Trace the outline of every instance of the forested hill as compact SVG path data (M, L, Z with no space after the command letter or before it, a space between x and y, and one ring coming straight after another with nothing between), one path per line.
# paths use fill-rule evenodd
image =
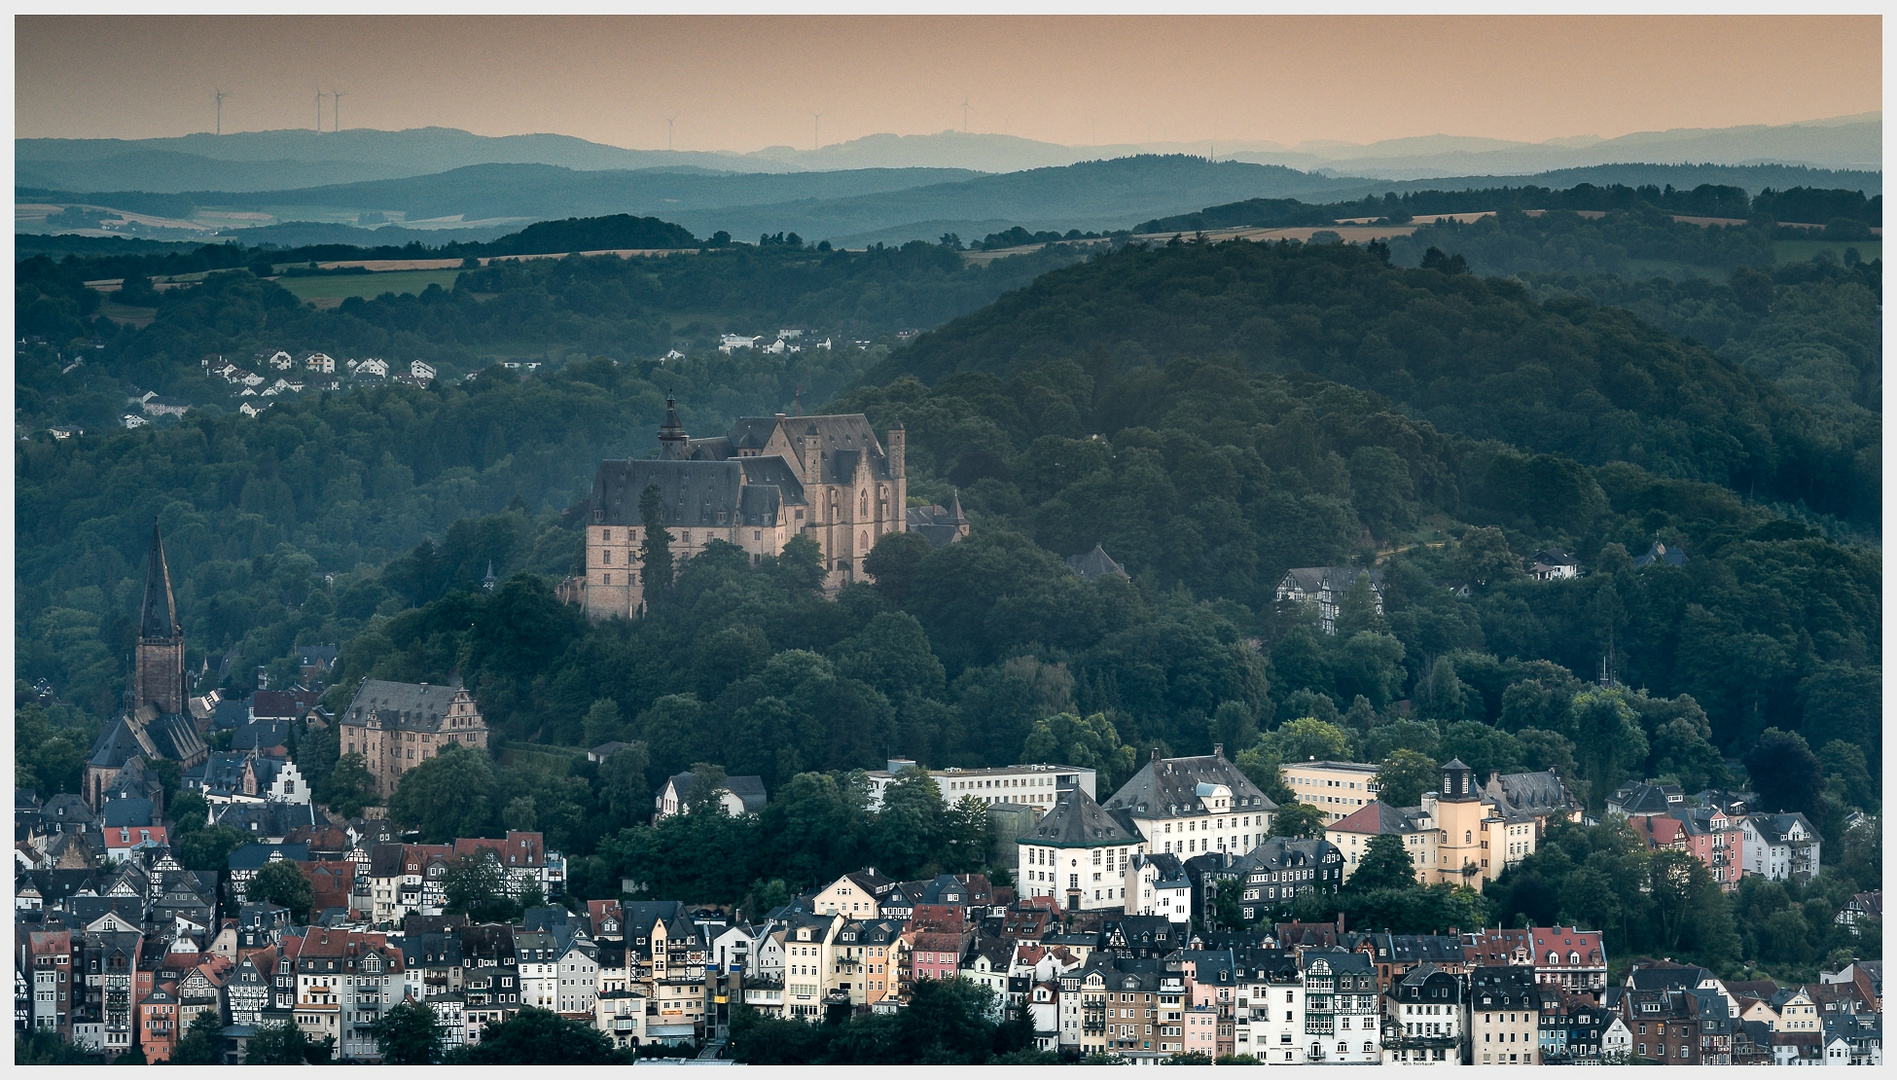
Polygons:
M1539 305L1519 283L1436 269L1405 270L1388 265L1386 252L1332 244L1177 243L1157 248L1131 247L1044 275L1026 287L920 338L873 370L865 381L883 383L910 374L932 384L958 372L1006 373L1035 361L1076 359L1097 379L1186 355L1240 357L1252 370L1283 373L1302 371L1381 394L1442 430L1565 455L1589 464L1628 460L1663 476L1712 481L1749 496L1805 505L1822 512L1870 523L1879 515L1878 424L1843 429L1703 347L1668 335L1622 310L1567 296Z

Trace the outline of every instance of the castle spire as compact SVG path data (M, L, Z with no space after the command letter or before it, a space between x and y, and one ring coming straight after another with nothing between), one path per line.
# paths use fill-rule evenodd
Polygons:
M157 521L154 519L148 563L148 572L140 624L141 638L170 640L182 635L177 621L175 603Z
M949 522L953 524L962 524L966 522L959 500L959 491L952 491L951 502L948 508L948 514Z
M689 439L677 414L673 395L669 391L666 400L666 414L659 432L660 454L661 459L685 459L688 455Z

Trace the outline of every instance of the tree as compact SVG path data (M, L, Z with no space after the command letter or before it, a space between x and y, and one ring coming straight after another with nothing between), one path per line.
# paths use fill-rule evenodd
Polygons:
M1822 766L1802 736L1773 727L1763 731L1752 750L1743 758L1761 810L1803 812L1814 827L1822 829L1824 820L1822 798L1825 785Z
M318 1056L325 1056L321 1046L312 1042L304 1032L293 1023L260 1025L246 1045L244 1064L287 1065L314 1064Z
M884 789L881 809L877 812L870 836L871 855L880 869L902 880L922 872L938 858L946 809L939 789L934 780L919 767L907 767Z
M1433 789L1439 781L1440 768L1437 762L1413 750L1399 749L1394 751L1380 763L1376 778L1379 788L1378 800L1398 808L1418 805L1424 791Z
M336 813L345 817L354 817L360 815L364 807L377 804L379 800L375 794L375 782L360 752L341 756L324 780L317 800Z
M723 813L722 797L728 788L728 778L725 770L721 765L704 762L695 762L691 768L692 779L689 789L683 795L686 810L691 813L714 812Z
M295 862L280 860L269 863L255 874L246 885L245 897L248 902L272 903L287 908L298 923L308 923L315 901L314 889L309 879Z
M943 839L941 847L941 859L945 870L950 873L965 873L977 871L988 864L992 846L989 824L988 804L972 795L965 795L947 810L943 826Z
M1323 838L1327 816L1319 807L1295 801L1280 806L1272 816L1271 835L1302 838Z
M449 1064L496 1065L602 1065L620 1062L621 1058L605 1035L590 1025L564 1019L555 1013L535 1007L523 1007L512 1019L500 1024L490 1023L484 1026L479 1044L457 1048L449 1057Z
M1352 752L1349 733L1337 725L1309 717L1303 717L1289 721L1266 737L1278 746L1282 760L1288 762L1303 762L1311 760L1349 760Z
M198 1013L194 1017L185 1034L173 1048L169 1060L170 1064L189 1065L219 1065L224 1063L225 1049L221 1023L217 1009L209 1009Z
M1620 691L1590 688L1573 695L1565 719L1566 733L1573 739L1584 775L1588 781L1594 799L1602 799L1619 786L1629 767L1645 761L1648 753L1648 742L1634 713Z
M403 774L389 803L390 817L399 823L419 829L425 842L442 843L458 837L482 835L493 819L495 778L487 752L451 742Z
M186 869L201 872L219 872L227 867L229 853L252 842L249 835L230 826L221 825L188 832L176 844L179 862Z
M664 516L663 496L656 484L649 484L641 494L639 507L645 535L641 542L641 576L645 606L652 609L655 601L661 602L674 582L674 562L670 547L672 537L663 524Z
M1058 762L1096 770L1100 790L1114 790L1136 771L1137 755L1133 747L1123 745L1115 726L1103 712L1082 718L1068 711L1035 722L1022 748L1021 760L1031 762ZM1234 743L1234 748L1250 744ZM1242 708L1238 703L1227 703Z
M896 608L901 608L907 599L909 587L918 565L933 552L933 544L919 533L891 532L879 537L864 562L864 571L872 580L875 591Z
M56 1032L47 1030L31 1030L16 1033L14 1064L18 1066L80 1064L92 1064L95 1060L91 1054L60 1037Z
M1472 582L1480 586L1498 585L1521 575L1521 560L1510 550L1506 536L1500 528L1483 527L1471 529L1465 533L1457 548L1458 569Z
M460 856L451 862L443 877L444 911L448 914L467 914L472 922L496 922L513 918L519 907L507 893L505 871L491 850L483 848Z
M443 1053L444 1036L433 1008L424 1002L405 999L373 1022L370 1030L386 1063L401 1065L425 1065L438 1063Z
M1393 834L1378 834L1370 838L1362 858L1346 884L1347 889L1358 892L1380 889L1399 889L1415 887L1416 881L1413 857L1401 836Z
M209 804L199 792L187 790L179 793L166 802L166 815L172 826L171 837L175 843L187 835L206 828L208 824Z
M596 747L608 742L620 740L624 726L618 705L611 698L601 698L594 701L582 722L583 742L590 747Z
M619 825L628 824L649 815L651 793L646 774L650 762L646 742L636 741L622 746L600 764L599 775L601 792L612 820Z

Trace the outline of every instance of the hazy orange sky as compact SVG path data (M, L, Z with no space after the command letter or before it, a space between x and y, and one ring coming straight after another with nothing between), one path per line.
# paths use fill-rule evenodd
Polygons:
M824 144L878 132L927 133L961 126L966 100L970 129L1073 144L1211 140L1369 140L1440 133L1535 141L1564 136L1798 121L1881 109L1881 26L1879 17L735 17L44 17L16 18L16 121L18 137L157 137L212 130L214 86L224 88L224 131L313 126L317 92L341 89L343 127L451 126L491 135L552 131L625 147L665 148L667 116L676 116L676 149L751 151L774 143L809 148L817 112Z

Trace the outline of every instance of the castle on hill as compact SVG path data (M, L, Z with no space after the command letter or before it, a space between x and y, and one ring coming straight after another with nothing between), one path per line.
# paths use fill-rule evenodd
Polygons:
M687 436L669 395L656 459L608 459L599 465L588 505L586 564L580 600L589 619L636 616L644 604L640 548L645 534L640 504L645 489L656 486L663 504L659 523L670 532L675 566L717 541L729 543L748 553L753 564L779 553L795 535L810 536L820 550L828 591L864 578L864 560L882 534L906 531L905 433L900 421L887 432L888 447L878 440L864 414L738 418L728 434L701 439Z

